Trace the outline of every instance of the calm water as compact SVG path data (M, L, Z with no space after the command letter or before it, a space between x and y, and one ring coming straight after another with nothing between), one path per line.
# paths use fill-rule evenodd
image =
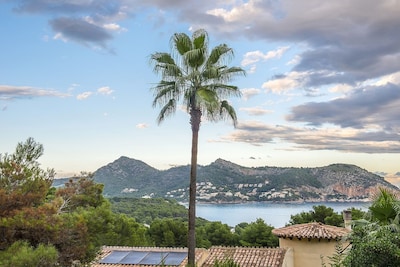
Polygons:
M324 205L333 208L335 211L340 213L344 210L353 207L364 210L367 210L369 203L359 202L354 202L350 203L314 203L292 204L282 204L260 203L232 204L197 204L196 209L196 215L211 221L219 221L230 226L235 226L242 222L248 222L246 223L254 222L259 218L263 219L268 224L276 228L285 226L290 221L290 216L302 212L307 212L311 210L314 205Z

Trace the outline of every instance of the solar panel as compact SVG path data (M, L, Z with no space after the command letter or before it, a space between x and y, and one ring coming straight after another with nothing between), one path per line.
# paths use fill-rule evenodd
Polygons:
M156 265L160 264L163 258L165 257L168 252L150 252L139 262L141 263L139 264Z
M143 251L131 251L127 256L122 259L119 263L124 264L139 264L142 260L149 252Z
M185 252L166 252L168 251L163 252L143 251L119 251L117 250L112 252L98 263L107 264L131 264L154 265L158 265L162 263L168 266L177 266L181 264L186 257L187 253Z
M108 263L112 264L119 263L123 258L129 254L129 251L113 251L103 259L99 262L102 263Z
M169 252L167 256L165 257L164 262L165 265L180 265L183 261L186 258L187 254L186 252Z

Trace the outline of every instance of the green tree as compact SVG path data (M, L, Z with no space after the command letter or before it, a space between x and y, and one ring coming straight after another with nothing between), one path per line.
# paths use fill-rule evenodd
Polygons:
M46 171L40 168L40 165L37 160L43 155L44 149L42 145L34 141L34 138L28 138L26 142L18 144L14 154L0 154L0 217L4 217L10 215L16 210L28 207L34 207L42 204L45 200L48 191L51 186L55 173L53 169L49 169Z
M235 245L235 239L233 234L231 231L229 226L218 221L214 222L208 222L201 226L197 226L196 232L197 242L199 245L199 247L205 247L207 248L211 246L231 246Z
M169 218L170 219L154 220L148 230L150 236L154 242L156 246L165 247L183 247L187 246L187 230L186 232L187 225L182 220L178 220Z
M218 45L209 52L209 43L207 31L197 29L190 38L186 33L177 33L172 36L171 41L173 54L158 52L151 55L151 62L154 66L154 71L161 74L162 80L153 88L154 94L153 107L160 105L161 109L157 120L160 124L167 117L174 114L181 99L190 117L190 123L192 131L191 166L189 191L188 256L188 264L194 267L196 242L195 235L195 221L196 183L197 169L198 137L202 116L212 121L230 118L236 126L237 121L236 112L224 97L240 96L240 90L235 86L227 84L234 76L246 74L243 69L236 67L228 67L225 63L233 54L233 50L225 44Z
M32 244L37 245L41 242L47 242L53 239L54 228L56 228L58 220L51 215L55 213L55 205L49 203L45 203L46 197L54 177L54 170L50 169L46 171L41 169L38 160L42 155L44 150L42 145L34 141L34 138L28 138L26 142L18 143L14 154L0 154L0 219L0 249L4 249L20 239L29 240Z
M57 265L58 252L54 246L50 245L45 245L41 244L35 248L31 246L28 242L24 241L18 241L14 243L4 251L0 251L0 266L7 267L52 267Z
M277 237L272 234L273 227L266 224L263 220L259 218L256 221L249 224L244 228L242 230L240 234L240 241L239 241L242 246L255 246L259 247L262 246L271 247L275 247L279 245L279 241Z
M324 205L315 205L317 206L313 206L313 210L306 212L302 212L298 214L292 215L291 214L291 218L289 222L290 225L307 223L314 222L318 222L330 225L337 226L342 226L344 222L343 219L342 215L341 215L336 212L331 208Z
M80 178L74 179L66 183L65 187L60 189L51 188L54 171L41 169L37 161L43 152L43 146L30 138L24 143L19 143L14 154L0 154L0 266L71 266L72 262L89 263L96 255L102 245L148 245L145 226L137 224L134 219L121 214L116 214L111 211L110 203L102 196L103 185L95 183L89 174L85 174ZM52 261L56 257L57 264L47 263Z

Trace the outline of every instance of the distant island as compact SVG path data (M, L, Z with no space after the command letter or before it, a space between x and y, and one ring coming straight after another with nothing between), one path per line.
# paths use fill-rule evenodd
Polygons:
M222 159L218 159L214 162L205 166L198 165L197 188L197 202L210 203L235 203L268 201L269 202L350 202L369 201L371 196L378 187L384 187L399 191L399 188L388 182L382 177L354 165L344 164L333 164L323 167L308 168L280 167L244 167ZM100 168L94 172L94 181L104 184L104 193L105 197L170 198L182 202L187 202L188 198L189 175L190 165L174 167L167 170L159 170L150 166L142 161L122 156L118 159ZM62 184L60 179L56 184Z

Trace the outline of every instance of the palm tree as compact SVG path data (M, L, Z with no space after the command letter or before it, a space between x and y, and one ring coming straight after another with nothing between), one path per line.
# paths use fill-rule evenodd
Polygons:
M379 187L378 191L372 196L372 202L369 208L369 213L372 220L377 222L382 225L399 224L400 208L400 198L399 193L387 188Z
M245 75L245 71L238 67L229 67L225 65L233 55L233 50L225 44L220 44L209 51L208 47L209 43L208 33L201 29L194 32L191 37L183 33L175 33L171 38L172 53L157 52L151 55L151 63L154 67L154 72L161 75L161 81L153 88L154 94L153 107L159 106L161 109L157 120L159 124L167 117L175 113L179 101L185 107L190 116L190 123L192 131L191 164L189 193L188 232L188 266L195 266L195 217L197 163L198 145L198 135L202 118L212 121L227 119L232 119L234 126L238 123L234 108L224 98L241 95L240 90L235 86L227 84L234 76Z

